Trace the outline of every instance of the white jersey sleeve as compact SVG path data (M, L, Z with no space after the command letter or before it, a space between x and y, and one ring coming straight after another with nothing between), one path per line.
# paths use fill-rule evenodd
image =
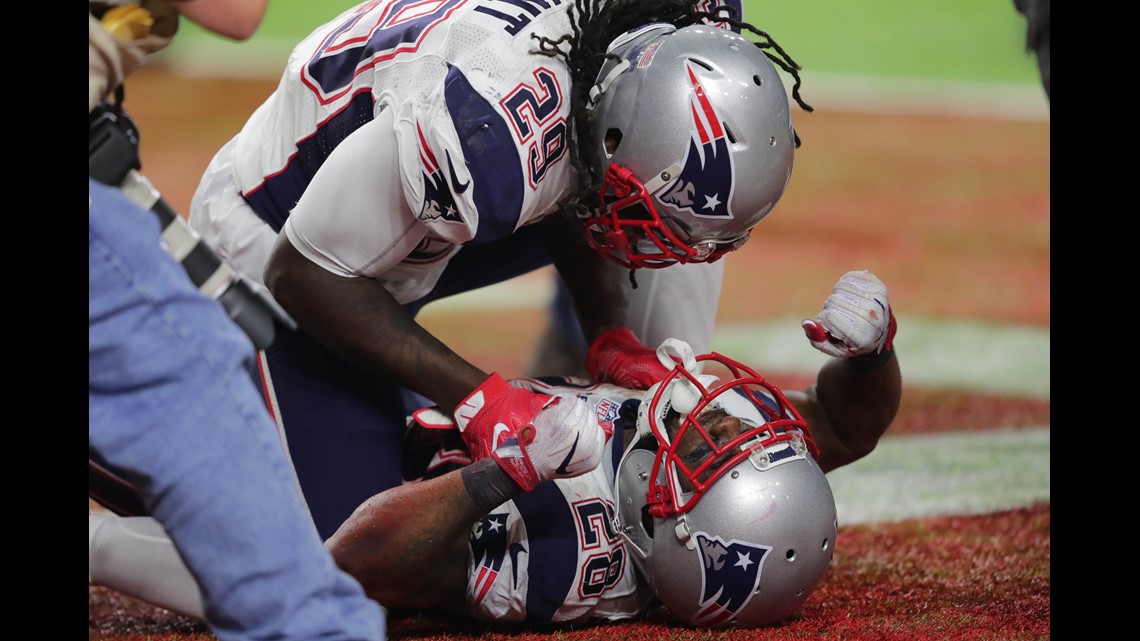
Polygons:
M344 276L365 276L382 274L406 258L427 234L427 230L408 207L400 186L394 131L391 113L386 111L355 131L333 150L298 201L283 228L295 248L312 261L333 273ZM354 185L350 190L343 187L346 183Z

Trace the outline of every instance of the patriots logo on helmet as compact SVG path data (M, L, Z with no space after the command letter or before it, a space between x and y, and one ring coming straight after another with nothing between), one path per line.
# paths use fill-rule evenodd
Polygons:
M729 152L727 135L716 111L693 69L693 63L685 63L691 89L690 102L693 129L687 154L681 171L673 182L666 186L658 195L659 200L679 210L687 211L695 216L710 218L733 218L730 205L735 182L734 166Z
M737 540L726 542L719 537L698 531L695 535L698 544L697 549L702 568L702 585L699 610L694 619L694 623L713 626L726 622L742 610L754 595L759 584L763 562L773 548Z
M419 220L429 220L440 219L457 222L461 221L453 194L441 167L426 141L424 134L417 123L421 164L424 177L424 199L418 216ZM455 172L449 152L445 151L448 167L453 177ZM469 180L466 184L456 185L461 194L470 184Z
M473 575L474 585L471 591L476 603L481 602L490 590L502 568L507 552L507 546L506 513L493 513L487 515L475 523L469 536L469 541L473 558L478 569Z

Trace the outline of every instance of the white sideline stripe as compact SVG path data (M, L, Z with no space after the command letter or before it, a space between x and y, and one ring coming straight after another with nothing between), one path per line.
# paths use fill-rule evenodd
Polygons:
M900 321L900 328L895 341L905 385L934 387L1047 399L1050 394L1050 333L1048 328L1009 326L978 322L938 320L908 316ZM788 317L780 320L743 324L720 324L715 328L712 344L713 349L754 366L760 371L781 371L808 374L816 373L828 357L810 346L804 337L799 318Z
M892 78L844 74L808 73L805 77L800 95L818 112L842 111L890 114L917 114L1019 120L1048 121L1050 117L1050 105L1041 83L1026 84L906 77ZM790 96L791 84L785 79L786 88Z
M1048 399L1050 390L1050 333L1048 328L1009 326L978 322L950 321L906 316L895 344L901 358L904 381L907 385L935 387ZM718 324L712 342L712 349L764 370L809 374L816 373L827 357L809 345L803 335L798 317L785 318L751 323ZM545 269L512 281L430 303L421 313L425 316L502 309L544 309L553 295L551 280Z
M1010 83L904 77L894 78L857 74L838 74L822 72L808 72L804 74L801 95L817 112L840 111L897 114L921 114L1023 120L1049 120L1049 101L1040 83ZM171 48L155 56L177 72L193 77L278 78L295 42L260 36L251 42L236 43L214 38L177 40ZM790 98L791 79L784 76L783 80Z
M1050 500L1050 429L1046 426L1032 429L883 437L874 452L858 461L827 474L835 497L840 525L894 521L945 515L972 515L1012 509Z

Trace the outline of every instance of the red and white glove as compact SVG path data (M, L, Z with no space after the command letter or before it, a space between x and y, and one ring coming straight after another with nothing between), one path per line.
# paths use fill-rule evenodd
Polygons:
M644 346L627 327L617 327L601 334L589 346L586 356L586 369L592 380L597 383L608 383L627 388L645 390L666 377L672 370L664 366L658 358L656 350Z
M803 320L802 326L808 339L815 348L828 355L838 357L849 357L881 353L891 349L897 326L895 318L890 308L887 287L871 271L849 271L841 277L824 303L823 308L815 320Z
M571 395L552 396L511 385L494 372L456 408L454 415L456 424L475 461L491 456L523 491L531 491L540 481L577 476L595 468L601 461L606 441L609 437L587 409L585 400Z

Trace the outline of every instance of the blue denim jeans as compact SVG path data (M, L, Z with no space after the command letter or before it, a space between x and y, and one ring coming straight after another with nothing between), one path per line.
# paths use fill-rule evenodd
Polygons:
M379 641L385 638L386 614L378 604L366 598L359 584L336 567L310 520L275 426L251 377L254 349L248 337L228 317L220 304L198 292L180 264L161 247L158 217L130 203L120 191L91 181L89 223L89 449L91 458L132 482L151 514L164 526L202 589L207 622L221 641L262 639Z

